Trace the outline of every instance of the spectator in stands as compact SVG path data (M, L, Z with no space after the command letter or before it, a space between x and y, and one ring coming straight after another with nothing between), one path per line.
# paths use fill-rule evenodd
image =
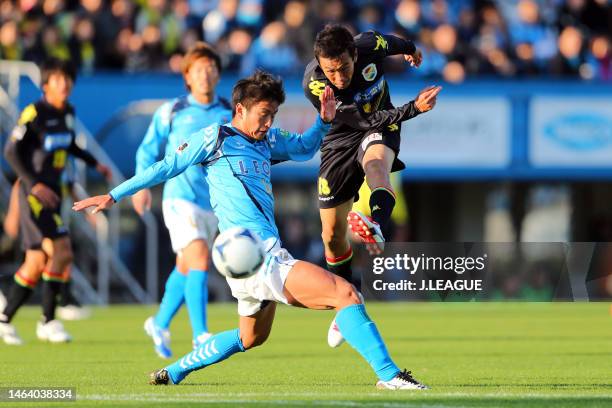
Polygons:
M313 58L313 44L315 36L314 29L314 22L308 12L308 3L304 0L289 0L285 6L283 14L283 21L286 26L288 43L296 52L301 64L305 65Z
M93 22L87 17L84 16L76 20L73 36L70 40L70 45L71 57L77 67L86 73L92 73L96 65L96 61L97 53L94 45L95 31Z
M260 36L255 40L250 50L243 60L241 69L242 75L247 75L256 69L260 68L268 72L279 74L294 74L298 72L300 68L298 56L294 50L287 41L287 33L286 26L281 22L272 22L263 29Z
M242 61L250 48L253 41L253 37L249 31L243 28L234 28L220 43L218 49L220 50L222 57L224 70L235 72L239 71L242 65Z
M233 29L238 26L236 19L239 1L237 0L220 0L218 8L209 12L204 19L202 24L203 30L204 40L212 44L216 43Z
M609 80L611 13L608 0L515 0L511 1L491 0L154 0L34 0L25 1L0 0L0 58L39 62L48 55L74 59L84 69L122 69L130 72L151 70L178 71L181 53L191 44L203 38L221 50L224 65L228 71L236 73L254 66L271 66L276 73L288 74L299 71L310 57L313 34L327 23L343 23L354 33L369 29L397 34L420 43L426 52L423 68L408 73L400 60L389 60L388 72L439 77L455 82L465 77L482 76L530 76L554 74L586 79ZM270 49L280 53L283 58L270 58ZM284 37L276 40L280 32Z
M23 56L23 49L19 40L17 22L8 20L4 22L0 27L0 58L11 60L20 60Z
M568 26L560 33L558 41L558 53L554 58L551 65L551 72L553 75L564 76L578 76L582 65L584 61L583 46L584 39L582 33L575 26Z
M52 26L45 26L42 33L42 43L46 58L50 59L55 58L64 61L70 60L71 54L68 46L66 42L62 37L61 33L58 27L50 25Z
M604 35L595 36L592 41L587 59L591 74L587 79L591 79L608 80L612 79L612 57L610 47L610 39Z

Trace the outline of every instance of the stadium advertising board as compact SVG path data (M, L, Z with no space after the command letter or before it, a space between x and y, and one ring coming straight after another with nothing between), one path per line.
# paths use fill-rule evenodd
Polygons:
M534 167L612 168L612 97L534 97L530 106L529 158L530 164Z
M502 97L481 97L477 98L455 97L448 97L440 100L435 109L413 120L405 122L402 127L402 139L400 157L405 163L410 163L410 167L415 168L506 168L511 161L510 112L510 105L507 99Z

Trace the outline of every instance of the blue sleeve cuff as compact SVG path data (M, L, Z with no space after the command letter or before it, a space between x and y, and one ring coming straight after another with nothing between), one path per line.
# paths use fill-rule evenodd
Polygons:
M327 130L330 128L333 122L333 120L330 122L329 123L324 121L323 120L320 115L317 115L317 125L326 129Z

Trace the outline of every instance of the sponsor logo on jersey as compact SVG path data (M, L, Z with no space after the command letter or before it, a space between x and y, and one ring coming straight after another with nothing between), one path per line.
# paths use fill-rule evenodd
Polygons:
M381 48L385 49L386 51L388 48L388 44L384 37L382 35L378 34L376 36L376 45L374 49L375 51L380 49Z
M362 75L365 80L369 82L373 81L376 78L377 74L377 69L375 64L373 63L369 63L362 71Z
M375 141L383 140L382 139L382 134L380 133L372 133L366 138L362 141L361 148L364 152L366 150L369 144Z
M324 90L326 85L322 82L317 80L313 80L308 85L310 90L312 94L318 97L321 96Z
M383 75L373 85L362 92L356 93L354 97L355 104L361 105L365 112L369 113L377 109L380 102L380 98L383 94L385 87L385 80Z
M46 134L44 137L43 146L45 150L49 152L59 149L65 149L69 147L72 141L72 134L68 133L56 133L52 134Z

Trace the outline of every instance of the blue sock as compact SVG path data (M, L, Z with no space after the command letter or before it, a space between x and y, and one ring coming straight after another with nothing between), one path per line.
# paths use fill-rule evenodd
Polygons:
M192 328L193 334L193 339L195 340L197 336L204 332L208 332L206 317L206 310L208 298L207 279L207 272L200 270L189 270L184 291L185 302L187 307Z
M179 272L177 268L175 267L167 279L165 287L164 294L157 313L154 319L155 325L164 329L168 329L171 321L174 316L180 308L184 300L184 290L187 279L187 277Z
M192 372L222 361L238 352L244 352L245 350L240 338L239 329L235 329L216 334L211 337L203 344L174 363L166 367L171 380L175 384L180 383L188 374Z
M355 304L344 308L337 313L336 322L341 333L349 344L365 359L375 372L379 379L383 381L388 381L397 375L400 371L390 357L386 347L375 325L366 313L365 308L363 304Z

